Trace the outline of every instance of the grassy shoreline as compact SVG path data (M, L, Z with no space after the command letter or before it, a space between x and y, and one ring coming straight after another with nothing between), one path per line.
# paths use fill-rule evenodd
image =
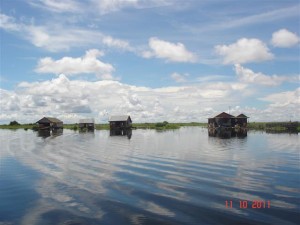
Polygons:
M133 123L132 125L133 129L146 129L167 130L178 129L181 127L197 126L200 127L207 127L207 123L189 122L191 123L169 123L165 121L164 122L152 123ZM286 126L287 122L252 122L247 124L247 126L249 130L254 130L280 132L287 132L289 131ZM31 129L35 129L37 125L33 124L20 124L18 125L0 125L0 129L22 129L26 130ZM109 130L109 124L95 124L95 129L98 130ZM65 129L77 130L79 129L78 124L64 124L63 127ZM293 122L295 126L296 126L295 131L300 132L300 123L298 122Z
M247 128L250 130L257 130L269 132L279 132L277 133L284 132L300 132L300 124L297 120L297 122L252 122L247 124Z
M188 123L174 123L162 122L160 123L133 123L132 126L133 129L151 129L162 130L175 129L179 129L180 127L189 126L194 126L207 127L207 123L198 123L194 122ZM38 127L34 124L21 124L19 125L0 125L0 129L26 129L24 130L30 129L34 129ZM95 129L98 130L109 130L109 124L95 124ZM65 129L78 130L79 128L78 124L64 124L63 127Z

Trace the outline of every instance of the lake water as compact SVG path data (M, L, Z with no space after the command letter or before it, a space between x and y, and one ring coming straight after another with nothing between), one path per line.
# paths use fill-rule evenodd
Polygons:
M131 224L201 224L205 225L220 224L224 225L245 224L251 225L278 224L282 225L299 224L300 198L299 136L295 134L268 134L261 132L248 132L247 137L224 139L209 137L206 128L187 127L172 131L158 132L154 130L133 130L130 139L126 136L110 136L108 131L96 131L92 133L80 133L65 129L62 134L49 135L31 131L17 130L18 131L0 130L1 143L0 168L0 225L22 224L35 225L61 224L65 225L96 224L110 224L114 225Z

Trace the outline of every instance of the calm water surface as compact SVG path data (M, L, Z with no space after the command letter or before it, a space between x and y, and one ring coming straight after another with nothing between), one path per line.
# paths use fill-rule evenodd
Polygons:
M109 131L96 131L92 133L80 133L65 129L62 135L43 137L36 132L20 130L14 131L0 130L1 143L0 168L0 225L23 224L35 225L62 224L66 225L97 224L205 224L278 224L282 225L299 224L300 218L300 193L299 136L286 134L269 134L258 132L248 132L248 136L244 138L221 139L208 136L206 129L189 127L174 131L158 132L151 130L133 130L131 140L125 136L109 136ZM254 200L262 200L257 207L252 209ZM244 204L240 208L240 200Z

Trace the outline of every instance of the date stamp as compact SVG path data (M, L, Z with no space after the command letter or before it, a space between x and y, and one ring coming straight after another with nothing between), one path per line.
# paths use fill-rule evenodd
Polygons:
M271 208L271 201L269 200L254 200L250 201L246 200L241 200L237 202L233 202L232 200L226 200L225 203L225 207L229 209L235 207L236 205L241 209L248 209L246 208L258 209Z

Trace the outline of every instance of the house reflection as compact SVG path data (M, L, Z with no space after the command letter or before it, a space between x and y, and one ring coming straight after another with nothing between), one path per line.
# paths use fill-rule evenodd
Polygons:
M247 137L247 129L241 129L243 128L239 129L235 129L235 131L236 137L240 138L244 138Z
M220 127L216 128L209 128L208 131L208 136L213 137L217 137L223 139L228 139L234 137L243 138L247 137L247 129L237 129L229 128Z
M110 130L110 136L127 136L128 139L131 139L132 133L132 129L125 129L123 130L120 129L116 130Z
M90 134L94 133L95 129L91 129L86 128L82 129L79 129L79 133L92 133Z
M37 132L37 136L39 137L46 138L51 136L54 137L59 136L63 134L63 129L39 129Z

